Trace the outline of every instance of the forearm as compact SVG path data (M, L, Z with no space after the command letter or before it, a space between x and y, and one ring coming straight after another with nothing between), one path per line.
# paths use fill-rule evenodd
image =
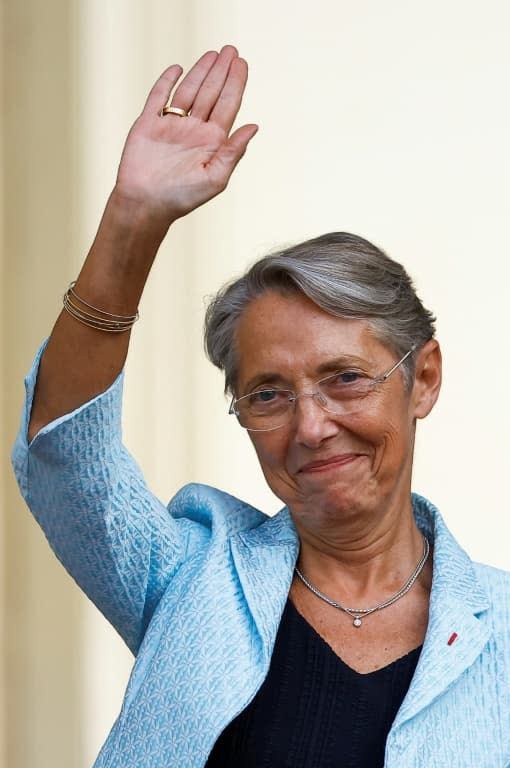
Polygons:
M76 294L92 305L108 312L127 316L135 313L151 267L160 244L168 229L168 220L121 195L118 190L114 190L108 202L94 242L75 285ZM41 362L34 399L29 428L29 440L49 422L73 410L109 387L124 366L131 332L109 333L82 324L63 310L55 325Z

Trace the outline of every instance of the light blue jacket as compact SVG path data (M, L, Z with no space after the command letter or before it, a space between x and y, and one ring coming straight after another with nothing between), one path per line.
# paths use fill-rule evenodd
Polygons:
M293 576L299 542L287 508L271 519L228 494L199 484L184 487L166 508L148 490L137 466L122 445L120 427L121 379L95 400L45 427L27 448L26 429L36 369L27 378L27 408L12 457L21 490L59 559L118 631L137 657L120 714L95 764L96 768L200 768L222 730L253 698L267 674L275 637ZM507 768L510 764L510 574L472 562L455 540L432 503L413 494L413 506L419 527L433 542L433 576L428 629L414 678L388 736L385 763L386 768Z

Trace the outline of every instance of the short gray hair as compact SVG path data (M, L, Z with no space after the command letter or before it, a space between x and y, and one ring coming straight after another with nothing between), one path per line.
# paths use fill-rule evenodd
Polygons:
M236 330L239 318L249 303L269 289L285 294L300 292L326 312L336 317L366 320L377 338L400 358L414 345L419 349L435 334L435 316L423 306L404 267L367 240L353 234L340 232L326 234L270 254L260 259L242 276L227 284L212 298L206 311L204 340L206 352L211 362L225 373L225 391L234 393L237 374ZM402 367L405 384L410 389L414 378L414 356L410 355Z

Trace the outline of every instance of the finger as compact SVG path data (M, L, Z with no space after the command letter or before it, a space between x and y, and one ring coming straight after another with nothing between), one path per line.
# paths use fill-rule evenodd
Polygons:
M232 61L227 79L210 115L209 120L218 124L227 134L229 134L240 107L248 76L248 66L245 60L241 58L237 58Z
M237 56L237 51L235 47L231 46L224 46L221 51L215 63L204 80L193 102L192 109L193 116L204 121L208 120L210 113L222 91L229 74L230 68L233 61Z
M248 124L237 129L221 147L211 160L209 164L210 171L212 175L223 180L223 185L225 185L236 166L245 153L249 143L258 130L258 126L254 124Z
M171 99L171 105L189 111L200 88L206 77L218 58L218 53L215 51L208 51L199 59L185 76L177 88Z
M154 85L148 95L143 111L147 113L156 114L160 112L167 100L171 91L177 82L183 71L181 65L172 65L163 72Z

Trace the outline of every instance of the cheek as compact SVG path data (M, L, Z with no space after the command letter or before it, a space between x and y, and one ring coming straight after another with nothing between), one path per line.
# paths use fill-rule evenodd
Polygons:
M408 420L400 414L390 416L382 423L379 426L378 432L374 435L374 446L376 469L384 473L386 472L393 473L406 462L408 457L412 452L414 441L414 432L412 424L409 424Z
M284 463L286 454L286 446L282 440L275 434L258 435L255 433L250 433L250 437L260 463L262 467L275 467Z
M353 417L342 425L351 434L354 444L365 445L372 457L377 469L382 465L398 463L408 452L414 432L414 423L403 403L403 407L397 409L393 407L380 407L368 410L357 418Z
M260 466L267 481L273 491L276 492L275 485L279 482L289 483L288 474L286 467L286 461L288 453L288 442L285 438L284 434L279 435L275 432L274 434L258 435L250 434L250 438L255 449Z

